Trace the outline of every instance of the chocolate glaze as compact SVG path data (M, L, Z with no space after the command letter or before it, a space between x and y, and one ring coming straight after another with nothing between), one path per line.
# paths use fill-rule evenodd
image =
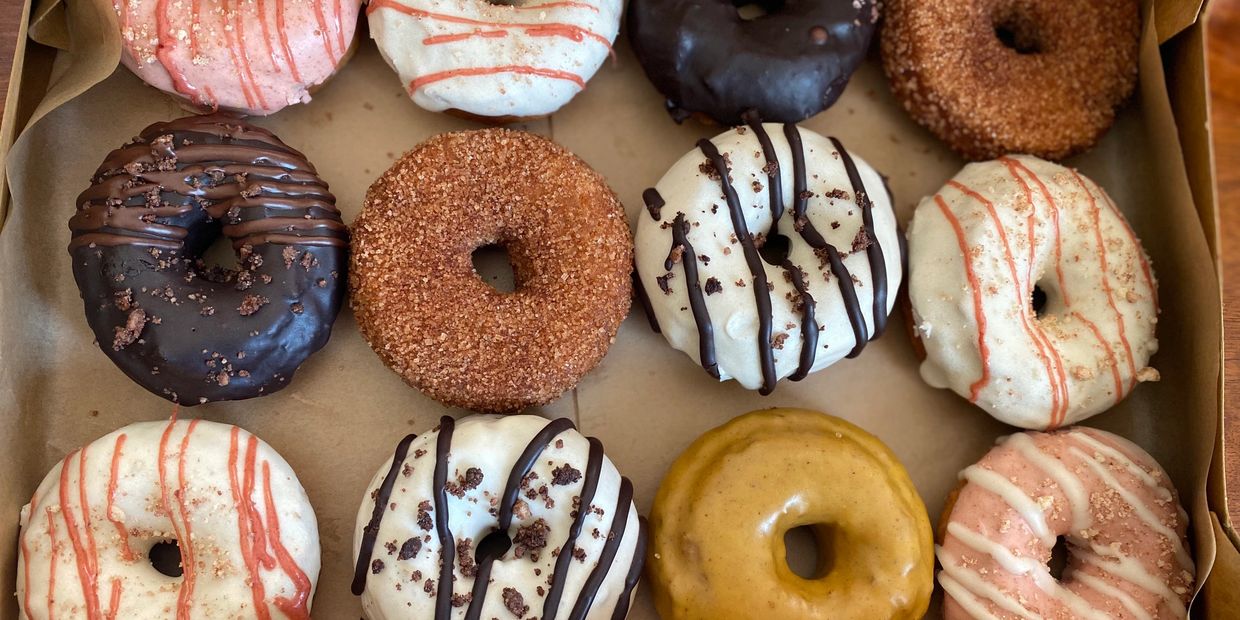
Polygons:
M133 380L157 395L187 406L209 401L243 399L274 392L286 386L303 360L326 343L345 291L348 233L327 187L304 156L267 131L225 114L189 117L150 125L133 141L109 154L77 201L77 211L69 223L74 274L84 302L86 317L101 349ZM230 239L240 261L237 270L205 269L198 259L222 234Z
M512 540L509 534L522 481L551 442L560 434L576 428L570 419L557 418L546 425L530 440L508 474L499 509L497 528L484 538L476 551L476 572L465 619L478 620L485 602L493 564L509 552ZM455 427L453 417L442 416L436 439L436 458L432 484L434 523L440 546L440 569L436 600L436 620L451 619L454 582L455 544L449 525L447 482L452 439ZM588 517L601 478L604 455L601 441L588 436L589 453L576 512L567 540L560 549L544 602L542 620L554 620L562 597L574 556L572 552ZM622 477L608 538L598 560L573 605L569 619L584 620L616 556L627 526L633 491L631 481ZM352 594L359 595L364 592L377 536L383 517L387 513L396 480L405 463L414 435L408 435L398 445L391 465L374 498L375 503L370 520L364 528L352 585ZM627 573L623 591L612 616L613 620L622 620L627 613L630 596L641 574L648 535L646 521L639 516L639 529L635 552Z
M736 2L721 0L631 0L627 24L634 50L649 79L666 98L669 112L678 123L693 113L705 113L724 125L738 125L745 110L756 109L764 119L774 122L800 122L833 104L866 54L878 15L875 0L767 0L758 2L769 14L749 21L740 17Z
M879 337L886 325L888 288L885 255L874 231L872 204L854 161L837 139L830 138L843 164L853 190L854 199L862 211L863 228L868 239L866 249L874 290L873 302L874 332L872 336L857 295L856 286L839 250L827 241L806 215L809 197L804 144L796 124L783 124L783 132L791 150L794 201L791 212L794 229L815 251L836 280L856 343L847 356L853 358L860 354L870 339ZM719 178L737 240L741 245L754 281L754 294L760 322L757 344L763 370L764 383L759 393L765 395L772 391L775 383L774 348L771 336L772 313L769 290L761 257L744 220L740 204L729 174L727 162L711 141L703 140L697 144ZM696 256L687 238L690 225L681 211L672 222L673 246L664 266L670 272L674 263L673 256L677 248L683 248L679 256L684 268L688 295L699 337L700 356L703 366L715 379L719 376L714 352L713 327L699 282ZM816 302L807 287L803 268L785 259L778 266L784 269L800 299L802 347L797 369L788 379L799 381L807 376L816 359L819 328L815 315ZM744 121L760 143L772 178L767 181L772 221L768 238L774 237L787 210L781 188L780 163L770 136L755 112L745 112ZM635 286L654 328L659 331L644 288L636 281ZM649 206L652 197L657 197L660 210L664 206L662 198L651 188L644 195ZM655 222L660 220L659 208L649 211ZM891 203L891 194L884 178L884 189ZM905 249L901 245L901 260L905 261Z

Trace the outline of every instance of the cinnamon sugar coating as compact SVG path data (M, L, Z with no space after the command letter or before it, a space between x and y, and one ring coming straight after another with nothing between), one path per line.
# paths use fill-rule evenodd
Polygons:
M437 135L403 156L369 188L361 215L355 222L351 285L352 303L362 334L386 364L412 386L446 404L487 412L511 412L550 401L571 388L603 358L630 306L632 245L621 204L600 175L573 154L540 136L506 129L486 129ZM517 286L512 294L498 291L480 279L471 262L474 249L495 243L507 248Z
M881 43L884 66L894 94L917 121L969 160L986 160L1010 153L1025 153L1056 161L1090 148L1113 123L1117 109L1135 88L1141 20L1137 0L890 0L885 4Z

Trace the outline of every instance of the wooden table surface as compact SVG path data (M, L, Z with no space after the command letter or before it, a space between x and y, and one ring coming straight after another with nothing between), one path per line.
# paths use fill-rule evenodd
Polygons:
M1240 0L1211 0L1209 11L1209 65L1219 204L1223 219L1221 227L1224 281L1223 300L1225 323L1225 378L1227 394L1236 395L1240 389L1240 215L1234 212L1240 205ZM1225 416L1228 452L1229 513L1240 518L1240 398L1229 397ZM0 10L0 112L3 108L21 11L21 1L4 0Z

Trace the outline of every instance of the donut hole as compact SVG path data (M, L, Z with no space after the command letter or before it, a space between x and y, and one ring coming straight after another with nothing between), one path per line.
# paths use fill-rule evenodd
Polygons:
M1021 18L1020 16L1013 15L1003 17L994 23L994 33L999 42L1005 47L1012 50L1019 55L1028 55L1040 53L1044 51L1040 36L1032 25L1030 20Z
M738 16L745 21L752 21L780 11L785 4L785 0L733 0L733 5L736 7Z
M769 237L762 238L756 241L759 254L764 261L773 266L781 266L788 258L791 247L791 242L789 238L781 234L776 234Z
M1062 580L1064 572L1068 564L1070 553L1067 541L1064 536L1059 536L1051 552L1051 556L1048 565L1051 576L1058 580Z
M474 549L475 555L475 564L481 564L485 562L496 560L502 557L512 547L512 542L511 538L506 530L495 530L483 537L477 544Z
M1047 292L1039 285L1035 285L1031 294L1031 306L1034 313L1038 318L1043 318L1047 312L1047 307L1049 299Z
M785 560L790 570L799 577L808 580L821 579L833 569L834 556L831 542L834 538L832 526L825 524L813 524L794 527L784 533Z
M483 282L502 293L513 293L516 289L516 277L510 256L506 248L501 244L488 244L475 249L472 255L472 261L475 272Z
M148 552L148 558L152 566L160 573L166 576L176 578L182 577L183 573L182 558L177 540L166 540L159 542L152 546Z

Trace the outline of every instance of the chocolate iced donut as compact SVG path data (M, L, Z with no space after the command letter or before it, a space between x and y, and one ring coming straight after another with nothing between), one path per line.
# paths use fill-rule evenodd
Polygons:
M1138 46L1141 22L1137 0L1050 0L1035 2L1016 0L889 0L885 5L881 38L883 62L894 94L917 121L969 160L985 160L1019 152L1057 161L1091 147L1114 122L1116 109L1132 93L1137 77Z
M154 123L132 142L110 153L92 177L92 186L77 198L77 212L69 222L74 276L83 298L86 316L101 349L134 381L156 394L182 405L256 397L283 388L303 361L326 343L343 298L348 234L335 205L335 199L306 158L266 130L225 114ZM235 268L206 267L200 256L222 233L230 240L239 260Z
M443 134L430 139L402 157L369 188L361 215L356 219L350 300L363 335L388 366L410 384L442 403L487 412L511 412L550 401L569 389L603 358L630 306L632 245L622 207L601 176L577 157L543 137L519 131L492 129ZM501 245L509 254L516 285L512 293L501 292L480 279L470 259L476 248Z
M742 17L736 6L744 3L721 0L631 0L628 15L628 27L633 48L649 79L667 98L668 110L678 123L694 113L702 113L725 125L740 125L742 113L753 108L768 122L795 123L817 114L835 102L866 53L879 13L876 0L784 0L762 0L757 2L767 13L753 20Z

